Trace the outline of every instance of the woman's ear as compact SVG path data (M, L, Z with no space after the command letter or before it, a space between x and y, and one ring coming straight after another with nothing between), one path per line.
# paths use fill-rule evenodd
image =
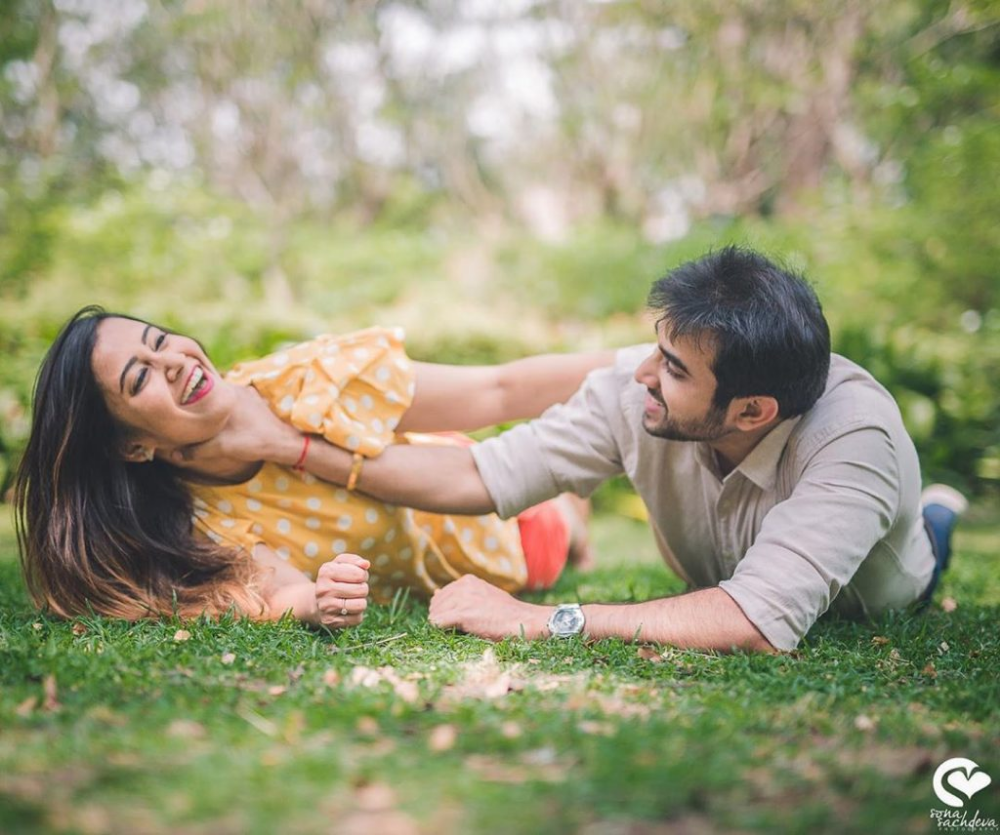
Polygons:
M122 457L127 461L134 463L143 463L152 461L155 456L155 450L151 445L133 442L126 445L122 453Z

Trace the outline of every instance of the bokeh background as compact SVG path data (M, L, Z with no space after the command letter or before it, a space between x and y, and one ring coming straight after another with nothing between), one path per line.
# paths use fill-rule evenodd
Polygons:
M836 349L866 366L897 396L928 473L989 499L1000 493L1000 4L991 0L648 0L431 0L420 2L290 0L1 0L0 28L0 490L6 491L28 429L30 390L39 360L65 318L93 301L184 330L204 341L220 365L269 350L282 342L375 324L403 324L417 358L459 362L495 361L541 350L627 344L652 335L643 307L649 283L672 266L726 242L752 243L806 273L816 285L834 329Z

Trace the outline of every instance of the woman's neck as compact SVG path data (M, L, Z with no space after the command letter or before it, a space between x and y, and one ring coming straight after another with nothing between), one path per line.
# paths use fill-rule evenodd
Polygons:
M245 462L216 459L211 461L187 462L172 462L182 473L183 477L191 481L211 485L233 485L243 483L253 478L263 466L264 462Z

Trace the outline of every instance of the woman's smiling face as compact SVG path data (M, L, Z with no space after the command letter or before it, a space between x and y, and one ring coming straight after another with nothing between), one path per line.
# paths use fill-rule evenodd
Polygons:
M94 373L113 417L130 429L131 441L125 457L139 459L136 449L140 446L167 454L180 447L203 442L215 437L227 423L235 404L234 390L220 376L196 341L143 322L111 316L99 324L91 362Z

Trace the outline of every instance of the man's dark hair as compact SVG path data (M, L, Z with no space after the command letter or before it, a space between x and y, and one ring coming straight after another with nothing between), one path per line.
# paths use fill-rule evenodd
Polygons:
M734 397L767 396L776 398L782 419L799 415L811 408L825 390L830 360L830 332L815 292L802 276L778 266L750 248L729 246L682 265L654 283L647 302L664 323L667 337L673 341L682 336L709 341L716 353L711 367L718 382L713 405L724 410Z

